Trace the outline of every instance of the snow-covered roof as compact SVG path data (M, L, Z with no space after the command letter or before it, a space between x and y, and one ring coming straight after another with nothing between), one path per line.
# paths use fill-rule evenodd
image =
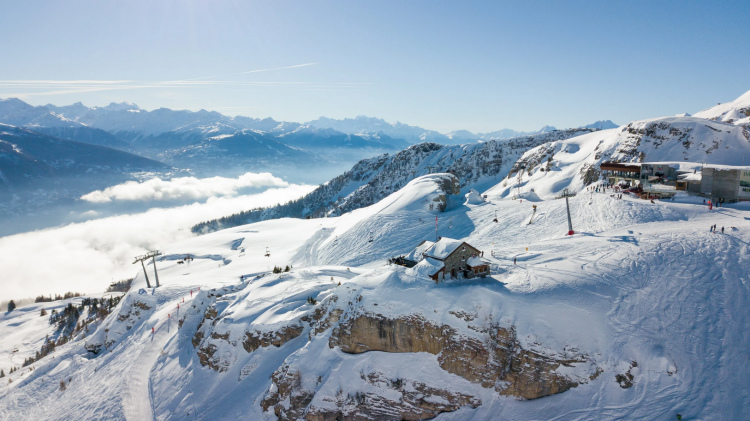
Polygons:
M444 268L444 264L442 261L428 257L424 257L415 267L418 272L427 274L428 276L432 276Z
M426 240L425 240L408 254L404 258L408 260L414 261L418 261L422 260L424 252L436 243Z
M489 264L489 261L485 260L478 256L474 256L474 257L469 258L466 263L469 267L475 267L487 265Z
M685 181L701 181L702 176L702 172L698 172L694 173L689 173L678 176L678 179Z
M464 243L464 241L447 238L442 238L431 247L425 251L425 256L428 256L442 260L446 258L452 253L460 246Z

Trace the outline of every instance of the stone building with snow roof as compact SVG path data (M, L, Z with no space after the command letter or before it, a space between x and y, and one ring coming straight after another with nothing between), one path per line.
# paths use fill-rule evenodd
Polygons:
M428 275L434 280L438 282L446 278L464 278L485 277L490 274L489 261L482 258L482 252L464 241L447 238L441 238L436 242L424 241L405 257L411 262L416 262L420 265L427 268Z

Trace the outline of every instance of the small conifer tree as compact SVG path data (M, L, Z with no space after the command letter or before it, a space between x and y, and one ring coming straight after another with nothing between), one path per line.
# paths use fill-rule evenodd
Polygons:
M7 307L7 311L9 312L13 311L16 307L14 300L10 300L8 303Z

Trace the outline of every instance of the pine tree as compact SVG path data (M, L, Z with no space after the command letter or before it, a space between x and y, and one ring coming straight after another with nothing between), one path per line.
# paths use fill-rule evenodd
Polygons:
M12 300L10 300L7 306L7 311L9 312L13 311L16 307L16 305L14 301Z

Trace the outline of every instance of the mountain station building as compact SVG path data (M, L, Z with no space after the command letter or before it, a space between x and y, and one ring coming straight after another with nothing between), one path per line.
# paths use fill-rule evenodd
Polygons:
M482 252L464 241L442 237L436 242L424 241L408 254L402 257L404 266L412 267L418 264L428 268L427 272L430 277L437 282L450 278L456 279L460 278L469 279L477 277L485 277L490 275L489 261L484 259Z

